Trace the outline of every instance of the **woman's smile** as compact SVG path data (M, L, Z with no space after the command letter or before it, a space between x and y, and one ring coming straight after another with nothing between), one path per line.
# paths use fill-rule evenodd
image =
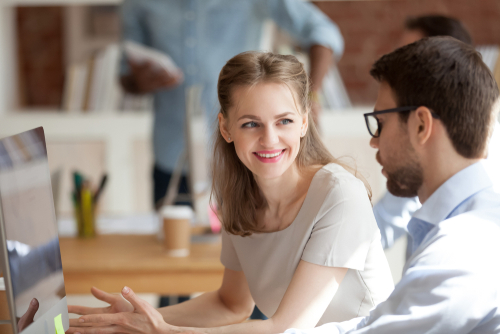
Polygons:
M283 156L286 149L278 149L280 150L265 151L261 151L253 152L253 153L259 161L263 162L264 163L275 163L279 161L280 161Z

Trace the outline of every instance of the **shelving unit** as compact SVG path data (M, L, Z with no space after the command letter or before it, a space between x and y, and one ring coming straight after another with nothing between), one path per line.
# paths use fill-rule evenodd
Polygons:
M152 115L144 112L130 113L124 113L113 111L101 114L84 113L74 114L62 113L56 110L48 111L27 111L19 110L16 99L18 95L16 52L15 6L48 6L71 5L117 5L123 0L1 0L0 5L0 136L4 137L40 126L44 127L46 133L47 141L67 141L72 142L97 140L103 142L105 147L106 170L111 174L107 190L109 199L104 210L110 213L127 214L135 211L133 195L135 191L134 186L131 182L134 178L133 163L133 142L139 140L148 141L151 133Z
M15 6L66 6L89 5L119 5L124 0L1 0L0 3L0 115L19 109L16 103L15 97L17 96L17 74L16 51L17 49L15 23Z

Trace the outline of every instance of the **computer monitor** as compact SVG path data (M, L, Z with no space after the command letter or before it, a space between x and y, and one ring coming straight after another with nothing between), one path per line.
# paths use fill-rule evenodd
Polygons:
M0 253L4 279L14 333L31 334L56 334L56 320L61 319L64 330L69 329L69 321L60 252L57 225L55 214L44 131L41 127L0 140ZM39 301L39 308L31 325L19 331L16 320L26 313L30 302L34 297Z

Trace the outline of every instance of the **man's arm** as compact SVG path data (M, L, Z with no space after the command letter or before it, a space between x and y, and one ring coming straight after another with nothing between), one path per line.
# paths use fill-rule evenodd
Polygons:
M319 114L319 106L313 95L321 89L323 79L329 68L333 63L333 59L337 60L341 57L344 47L344 42L339 29L331 20L316 7L309 3L299 0L288 1L284 0L265 0L261 2L263 3L265 15L271 18L278 26L286 31L300 43L300 45L309 50L311 66L312 96L313 100L313 116L316 118ZM316 108L314 108L314 103L316 103Z
M470 272L455 270L445 270L438 268L423 268L410 271L403 278L387 301L380 304L365 318L359 318L340 323L331 323L309 330L288 329L285 333L290 334L398 334L448 333L467 334L478 325L489 312L488 308L495 304L495 295L486 291L480 292L475 289L481 286ZM492 284L487 282L487 286ZM473 307L474 311L469 310Z
M167 89L175 87L184 81L182 73L175 75L173 75L163 69L156 69L151 63L137 64L130 61L129 62L130 73L121 76L120 81L123 88L128 92L134 94L146 94L154 92L161 89Z
M168 89L177 86L183 81L183 76L181 72L175 75L169 73L165 70L156 69L152 64L146 62L142 64L135 63L128 60L125 54L123 54L120 65L120 82L124 90L133 94L145 94L152 93L161 89ZM124 41L129 40L140 44L147 45L147 41L150 39L144 26L144 21L148 18L144 10L144 2L141 0L125 0L121 7L122 33Z
M316 124L318 123L318 118L321 111L321 107L319 103L318 96L320 90L322 85L323 80L329 68L333 62L333 51L327 47L317 44L310 46L309 54L311 67L310 71L311 87L311 92L312 114Z
M397 334L447 333L466 334L481 326L487 326L488 319L498 316L498 281L500 281L500 270L492 263L498 263L500 233L498 227L490 222L483 223L473 215L462 214L458 219L450 219L440 224L424 241L426 245L425 249L412 256L407 270L389 298L372 310L368 317L340 323L332 323L310 330L303 331L291 329L285 333L292 334Z
M320 90L322 83L323 79L332 63L333 57L333 51L327 47L317 44L311 46L309 54L311 63L311 70L310 74L312 91L317 92Z

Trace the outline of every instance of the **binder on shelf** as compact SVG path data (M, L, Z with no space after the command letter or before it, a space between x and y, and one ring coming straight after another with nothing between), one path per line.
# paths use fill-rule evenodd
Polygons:
M119 84L119 74L120 48L118 44L111 44L106 47L95 54L84 63L74 64L70 65L67 70L63 98L62 110L70 112L106 112L121 109L123 93Z

